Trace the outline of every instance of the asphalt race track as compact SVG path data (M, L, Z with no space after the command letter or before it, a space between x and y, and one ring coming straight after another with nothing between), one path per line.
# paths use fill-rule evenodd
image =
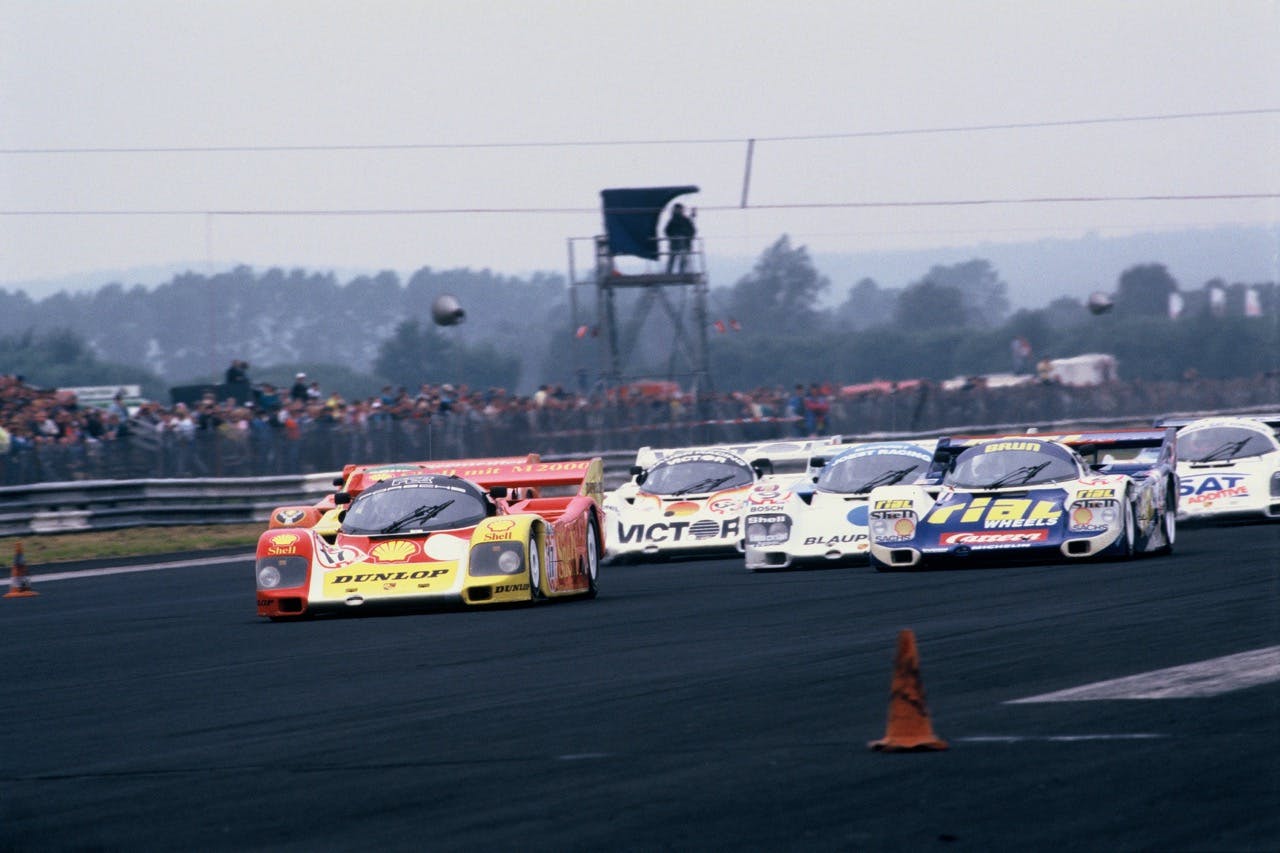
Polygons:
M457 611L274 624L256 618L249 557L165 569L84 577L33 576L39 598L0 600L0 635L5 643L0 760L0 850L667 850L1053 850L1268 851L1280 849L1280 525L1181 531L1176 555L1124 563L891 574L857 568L751 575L734 559L603 568L600 599L494 611ZM866 747L884 734L897 635L909 627L917 639L931 723L952 748L945 752L882 754ZM1192 680L1151 674L1143 688L1173 691L1167 698L1123 698L1139 688L1127 683L1068 701L1017 701L1205 661Z

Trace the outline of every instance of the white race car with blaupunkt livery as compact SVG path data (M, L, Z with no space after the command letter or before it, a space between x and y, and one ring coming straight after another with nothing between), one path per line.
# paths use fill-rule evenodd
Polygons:
M927 480L937 439L909 442L867 442L837 447L834 456L812 456L806 478L784 490L764 483L747 492L743 513L745 567L750 571L779 570L797 566L866 564L869 552L868 497L873 488L901 483L920 483Z

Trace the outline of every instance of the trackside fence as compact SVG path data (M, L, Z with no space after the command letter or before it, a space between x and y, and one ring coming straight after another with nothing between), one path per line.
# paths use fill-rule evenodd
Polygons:
M329 472L256 477L114 479L40 483L0 487L0 536L31 535L149 526L265 522L273 508L283 505L312 503L334 490L333 482L339 471L336 467ZM919 432L878 432L844 437L849 441L925 439L946 435L1026 432L1054 433L1149 426L1158 417L1207 417L1212 415L1274 412L1277 405L1248 409L1168 413L1120 418L965 425ZM624 483L635 458L635 449L569 454L542 454L546 462L597 454L604 460L606 490ZM788 436L748 434L728 442L786 441ZM677 441L652 443L656 446L682 446L689 443L682 434ZM495 449L494 455L510 455L523 449ZM414 458L402 457L375 460L393 462Z

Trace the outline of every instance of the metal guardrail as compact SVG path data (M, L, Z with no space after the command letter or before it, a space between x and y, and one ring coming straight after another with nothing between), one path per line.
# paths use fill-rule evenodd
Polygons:
M252 478L205 478L79 481L34 484L0 488L0 536L30 535L111 530L131 527L203 524L267 523L271 511L278 506L314 503L334 490L333 481L341 472ZM624 481L635 453L624 451L601 455L605 462L605 486L610 489Z
M0 536L108 530L139 526L266 522L272 509L281 505L313 503L332 491L336 472L262 477L75 481L0 487ZM1221 414L1247 414L1262 411L1254 408L1248 410L1166 413L1160 415L1030 423L960 426L941 431L879 433L845 437L847 441L904 440L959 434L1009 433L1031 431L1057 433L1083 430L1148 426L1158 417L1200 418ZM594 454L544 455L545 462L596 454L604 460L606 490L624 483L636 456L633 449Z

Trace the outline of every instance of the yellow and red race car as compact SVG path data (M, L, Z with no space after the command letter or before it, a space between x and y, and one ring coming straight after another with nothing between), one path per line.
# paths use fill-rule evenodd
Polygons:
M603 466L599 458L552 462L514 460L506 458L410 464L387 476L386 466L358 466L344 474L344 489L333 496L334 507L307 525L270 527L259 539L256 557L257 613L275 620L377 607L414 607L435 603L506 604L564 597L595 597L599 561L604 545L600 509Z
M353 495L372 484L392 477L418 473L437 473L474 462L482 462L486 465L499 465L541 462L539 454L531 453L525 456L494 458L479 460L452 460L428 462L411 462L368 464L347 464L340 475L332 480L335 490L326 494L313 504L280 506L271 511L268 527L315 527L323 522L329 532L336 531L338 524L336 516L339 509L334 498L340 490ZM330 475L312 475L317 479Z

